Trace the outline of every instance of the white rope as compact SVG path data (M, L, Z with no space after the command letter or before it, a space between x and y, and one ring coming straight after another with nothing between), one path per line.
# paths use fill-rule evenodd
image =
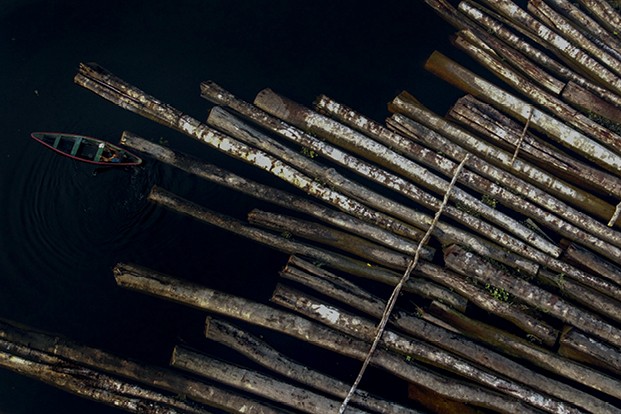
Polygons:
M613 215L607 225L610 227L613 227L619 217L619 216L621 213L621 201L616 207Z
M374 352L383 334L385 327L393 309L399 294L403 286L406 282L419 261L420 253L428 241L443 211L449 200L450 193L455 185L459 175L470 156L469 153L457 167L439 208L434 217L430 226L422 239L419 243L415 252L414 257L409 263L405 272L399 282L394 289L387 303L381 319L377 327L377 331L373 342L369 350L357 377L340 407L338 413L343 414L350 400L353 396L366 370Z
M511 161L512 166L517 158L517 157L524 138L528 129L534 109L533 109L531 105L529 115L527 119L524 127L517 144Z

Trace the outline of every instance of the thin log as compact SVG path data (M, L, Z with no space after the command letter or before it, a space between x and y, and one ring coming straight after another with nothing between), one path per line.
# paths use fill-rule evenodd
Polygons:
M465 335L488 344L505 353L529 362L541 368L570 380L578 384L613 396L619 394L619 381L598 371L558 355L535 345L531 342L478 320L471 319L458 312L438 303L433 303L429 311L446 322L460 329ZM621 410L601 401L597 405L593 405L593 411L621 413Z
M610 129L621 130L621 109L600 98L585 88L575 83L570 81L566 85L561 94L562 98L573 106L581 111L588 116L597 116L600 123L611 123Z
M225 321L209 318L206 323L205 334L207 338L229 347L235 350L255 362L268 369L337 398L344 398L349 388L346 383L321 373L299 363L287 357L276 350L263 341ZM393 413L415 414L419 411L404 407L396 403L379 398L361 390L357 391L351 402L362 408L375 412L388 414Z
M422 311L423 315L414 316L403 311L397 311L391 319L390 323L397 329L407 334L462 357L487 368L505 377L522 383L580 407L588 411L595 407L606 406L602 401L574 388L528 369L522 365L472 341L457 332L449 324L443 323L439 326L425 321L429 313ZM302 283L315 289L329 297L352 306L372 316L379 318L382 314L384 306L382 301L359 288L352 292L349 288L326 283L318 287L317 277L312 277L308 274L297 277L301 272L297 272L288 265L285 271L287 277L294 275L291 279ZM297 258L293 258L292 262L305 267L311 264L301 261ZM334 275L327 275L326 281L335 279Z
M555 118L533 107L528 103L508 93L464 68L445 56L438 52L434 52L425 64L426 69L466 92L478 97L502 110L521 121L526 122L527 117L531 117L530 125L542 131L551 138L572 149L619 176L621 172L621 157L578 131L574 130ZM612 210L612 206L606 207L605 203L601 206L602 210ZM604 215L608 217L613 213Z
M427 343L410 338L386 329L381 340L381 344L391 350L451 372L500 392L521 400L533 406L549 412L565 411L570 412L581 412L568 404L539 393L529 388L490 373L479 367ZM317 301L293 289L278 285L272 297L272 301L355 337L369 341L374 339L376 330L374 322L355 316L335 307Z
M611 347L606 344L589 337L575 329L571 327L564 331L560 338L559 354L563 356L583 363L587 365L597 367L602 370L606 371L615 376L621 377L621 355L618 349Z
M379 264L394 269L402 269L406 267L409 260L408 256L396 253L364 239L312 222L274 213L253 209L248 215L248 220L250 224L290 235L317 242L324 245L334 247L375 264ZM431 256L425 257L428 261Z
M595 190L608 196L613 195L621 200L621 180L617 177L592 166L588 163L579 161L553 146L538 139L532 133L526 133L520 148L520 154L525 158L564 180L575 183L588 190ZM450 110L447 116L490 140L495 144L508 151L515 149L522 126L490 105L483 102L470 95L459 98ZM571 82L566 85L576 85Z
M186 305L238 319L292 336L310 343L339 353L349 357L361 360L365 358L369 346L365 342L346 336L326 327L289 313L197 285L179 280L131 265L120 264L115 267L115 279L120 286L181 303ZM441 395L451 399L509 414L517 412L534 412L531 408L519 402L481 388L458 381L452 380L414 364L405 364L402 358L381 349L374 354L371 363L405 380L434 390Z
M189 378L171 370L136 362L122 358L98 349L82 345L61 337L53 336L4 322L0 322L0 339L21 346L27 347L34 352L52 356L96 372L117 377L122 377L136 383L166 391L175 395L183 395L187 399L229 412L236 412L242 409L249 413L262 414L276 414L275 410L261 403L223 389Z
M27 345L19 344L4 340L0 340L0 366L15 372L38 380L84 398L90 399L125 411L137 413L172 414L206 414L210 412L196 404L186 402L180 397L161 393L134 383L128 382L65 360L53 355L31 349Z
M592 82L581 75L561 64L556 60L550 57L539 48L533 46L508 29L495 18L486 13L474 4L463 0L459 5L459 10L471 19L476 22L485 30L496 35L500 39L504 42L525 54L542 67L557 75L559 78L579 84L603 99L617 106L621 105L621 96Z
M441 414L480 414L480 411L465 404L456 402L439 395L432 390L418 386L415 384L408 384L408 398L415 401L434 413Z
M617 264L606 261L591 252L572 243L567 243L562 241L561 244L566 246L563 259L574 264L579 267L585 268L589 271L593 272L621 286L621 268L619 268Z
M295 281L322 293L328 296L346 303L370 315L380 317L386 305L384 301L364 291L358 286L328 271L298 257L293 255L289 259L287 265L281 272L281 276L287 279ZM429 298L433 297L437 300L463 312L467 304L467 300L451 290L443 288L427 279L419 278L415 281L422 291L433 291L433 294L418 294L424 297Z
M252 370L236 366L223 361L219 361L181 346L175 346L171 360L172 366L233 387L243 390L303 412L311 414L321 414L333 412L338 408L338 401L276 379ZM347 413L356 414L369 413L352 407Z
M578 130L593 143L600 143L604 149L608 148L612 154L618 155L621 150L621 136L596 122L581 113L576 113L575 109L558 98L545 91L514 70L509 66L480 46L480 40L476 38L471 31L462 31L454 40L454 44L495 74L506 83L514 88L541 108L545 108L552 115L563 121L568 125ZM526 119L532 119L533 112L531 111ZM582 153L587 156L586 152Z
M616 260L621 260L621 250L591 235L590 233L606 235L608 239L616 240L621 246L621 236L605 226L582 213L570 208L566 204L552 198L544 192L518 179L512 175L492 167L483 160L477 160L468 164L475 172L463 171L459 177L459 181L478 191L488 195L513 209L526 215L567 237L579 240ZM454 171L455 165L450 156L443 156L374 122L335 102L322 95L315 104L319 109L333 115L346 124L367 134L374 139L394 149L407 156L446 174ZM521 195L530 195L529 199L534 199L546 207L552 207L554 212L558 211L580 225L576 227L540 208L532 203L495 183L496 181L514 191L521 190ZM495 180L489 180L475 173L483 163L493 172L487 175ZM445 151L447 146L438 142L434 149ZM435 132L429 131L425 135L430 141ZM579 228L585 229L591 232L584 231Z
M521 253L525 257L547 267L551 270L560 273L564 273L569 276L580 282L614 298L621 300L621 291L620 287L605 280L589 274L567 263L542 254L538 251L533 249L525 249ZM419 125L405 117L392 117L400 122L396 126L402 133L416 139L424 139L432 145L436 145L438 150L442 151L446 154L453 152L458 156L463 156L464 149L451 143L440 135L423 127L419 127ZM474 163L479 159L476 157L472 157ZM404 125L403 132L398 125ZM460 134L454 131L457 137ZM389 121L389 126L394 124ZM417 131L411 134L411 130ZM417 106L411 105L413 109ZM467 133L463 131L463 136Z
M259 92L254 102L258 107L275 116L297 127L310 132L332 143L380 164L404 177L437 193L445 195L449 182L411 160L402 156L389 148L348 127L281 96L268 89ZM552 244L513 219L497 210L492 208L463 190L457 187L451 193L451 199L476 212L499 227L543 251L557 258L558 247Z
M177 212L237 234L289 254L299 254L320 261L330 267L347 273L351 275L377 281L392 286L396 286L400 279L400 274L380 266L373 266L367 262L354 259L337 253L285 238L264 230L253 227L233 218L212 211L183 199L165 190L155 187L149 195L149 199ZM419 284L414 279L406 283L404 290L428 298L436 298L440 300L447 295L443 288L439 290L427 284Z
M535 34L543 41L557 54L561 57L569 60L592 78L596 80L609 89L613 90L616 94L621 94L621 80L617 76L578 47L559 34L553 31L523 10L510 0L485 0L485 3L509 19L528 29Z
M527 10L534 16L546 24L547 26L561 35L570 42L588 53L605 65L610 70L618 76L621 74L621 62L614 56L612 56L600 48L585 36L571 24L562 16L549 6L540 0L528 0Z
M618 37L621 32L621 16L615 11L613 7L605 1L599 0L579 0L582 5L597 19L599 23L603 26L612 34Z
M207 180L268 202L300 212L324 221L334 226L369 239L403 253L412 254L416 251L417 243L405 238L383 228L368 223L359 218L338 211L299 196L247 179L188 155L177 152L143 139L132 133L125 131L121 140L122 144L147 154L159 161L163 162ZM429 255L433 253L432 249L428 248Z
M201 94L204 98L221 105L227 106L251 120L273 131L315 151L338 162L349 161L348 166L357 172L366 174L368 178L379 180L383 184L388 185L414 200L424 203L429 208L437 212L440 201L417 189L413 184L350 156L336 148L325 143L299 130L239 99L213 82L202 82L201 87ZM446 213L452 215L492 240L497 240L503 249L469 233L440 221L437 226L437 230L432 234L444 244L450 243L450 240L467 245L482 255L486 256L520 269L528 273L537 270L537 265L514 254L508 253L506 249L519 252L527 246L518 240L508 237L496 228L481 220L474 218L460 210L449 207ZM402 220L425 229L431 224L432 218L427 215L393 202L389 204L382 201L383 208L390 208L390 214ZM364 197L356 191L357 196L369 202L368 197Z
M474 254L466 251L457 245L453 245L445 248L445 262L448 267L467 277L473 277L485 283L489 283L505 290L526 303L584 331L600 338L616 346L621 348L621 330L611 325L595 315L578 308L565 300L522 279L511 276L493 266Z

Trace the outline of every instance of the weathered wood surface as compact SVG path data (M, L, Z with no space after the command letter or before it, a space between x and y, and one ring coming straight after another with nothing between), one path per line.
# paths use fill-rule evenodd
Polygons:
M621 269L617 264L606 261L587 250L572 243L561 241L561 245L565 246L565 250L563 258L568 261L591 272L601 276L621 286Z
M526 303L584 331L600 338L617 347L621 347L621 330L605 321L598 316L580 309L567 301L522 279L511 276L493 266L474 254L468 252L456 245L445 248L445 262L448 267L467 277L473 277L485 283L489 283L505 290Z
M612 124L612 127L618 131L621 130L621 109L600 98L585 88L575 83L570 81L566 85L561 94L562 98L576 108L582 111L582 113L592 116L594 115L600 118L600 120L606 121Z
M621 17L610 4L603 0L579 0L582 5L594 16L599 23L615 36L619 36L621 32Z
M446 323L447 329L432 323L425 322L426 312L422 311L422 315L415 316L399 310L393 313L390 322L392 327L400 331L459 356L488 369L505 377L519 382L587 410L595 406L603 406L602 401L574 388L533 371L520 364L474 342L456 332ZM291 279L309 286L334 299L352 306L374 317L380 318L384 309L383 302L359 288L350 293L350 289L336 287L327 283L318 288L311 275L301 275L289 266L283 272L285 277L293 275ZM333 275L327 275L328 279L321 279L326 281L335 279ZM305 265L296 259L294 263Z
M471 94L491 104L523 122L530 118L530 125L543 132L551 138L581 154L590 160L616 174L621 176L621 157L607 148L544 112L534 108L531 104L520 99L497 87L459 65L439 52L434 52L424 65L428 70L466 92ZM611 213L603 215L610 217Z
M163 162L207 180L268 202L306 214L352 233L356 234L401 252L411 254L415 252L417 245L413 240L407 239L385 229L368 223L354 216L332 209L308 199L250 180L188 155L177 152L141 138L130 132L124 131L121 144L145 153L157 160ZM430 255L434 252L430 247L427 251Z
M382 346L425 363L443 369L500 392L521 400L533 406L549 412L584 412L566 403L537 392L516 382L508 380L484 370L480 367L428 343L411 338L390 330L385 330L381 340ZM369 341L374 340L376 329L375 324L367 319L359 317L327 304L317 301L298 291L279 285L275 289L272 301L355 337Z
M227 390L195 380L169 369L148 365L116 356L98 349L79 344L67 339L0 322L0 339L6 343L21 347L25 352L30 353L36 358L40 357L52 358L49 366L43 366L48 363L42 361L41 372L56 372L60 375L56 379L62 378L62 374L78 374L75 379L78 383L81 379L79 373L81 369L93 375L92 381L99 377L110 378L110 384L126 384L126 389L131 391L131 384L113 377L119 377L136 383L137 390L145 386L168 392L166 399L173 398L169 395L186 396L182 399L177 397L178 402L186 403L190 400L230 412L245 409L247 413L264 414L276 414L275 410L257 401L232 393ZM63 369L65 363L70 365L66 372ZM103 394L114 391L101 389ZM89 382L85 381L84 386L88 386ZM24 353L23 358L29 358ZM155 396L158 393L152 390Z
M207 338L234 349L251 360L270 370L332 396L339 398L345 398L349 387L346 383L328 376L301 364L291 359L279 352L263 341L225 321L209 317L206 322L205 334ZM375 412L386 414L394 413L413 414L420 412L372 395L365 391L358 389L352 399L352 403L362 408Z
M343 355L361 360L365 358L368 348L367 343L339 333L322 325L277 309L203 287L199 285L175 279L134 265L118 264L115 268L115 276L117 283L121 286L211 312L238 319L292 336L310 343L339 353ZM389 372L402 379L434 390L439 394L451 399L509 414L517 412L532 413L537 412L521 402L500 395L482 388L448 378L412 363L406 364L402 358L379 348L370 363Z
M255 104L267 112L295 126L313 134L343 148L380 164L404 177L437 193L444 194L448 187L448 181L429 170L383 145L336 121L319 114L297 103L276 94L268 88L259 93L255 99ZM457 187L451 192L451 200L462 204L468 209L476 212L499 227L550 255L557 257L558 248L515 220L475 198L468 193ZM427 206L437 210L439 204L434 206Z
M596 367L618 377L621 377L621 353L616 349L602 342L588 336L571 327L564 331L560 338L559 354L590 366Z
M305 413L314 414L321 414L334 412L338 407L339 401L325 397L319 394L260 373L256 371L244 368L214 359L181 346L175 346L170 362L172 366L227 385L259 396ZM351 407L346 411L350 414L362 414L370 412Z

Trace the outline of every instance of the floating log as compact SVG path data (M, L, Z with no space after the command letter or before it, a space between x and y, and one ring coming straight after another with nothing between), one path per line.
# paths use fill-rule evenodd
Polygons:
M505 290L526 303L584 331L600 338L616 346L621 348L621 330L598 317L577 307L555 295L524 280L507 274L503 271L494 267L474 254L466 251L457 245L453 245L445 248L445 262L448 267L467 277L473 277L484 283L489 283Z
M516 382L510 381L485 371L479 367L427 343L410 338L389 330L385 330L380 343L389 349L425 363L448 371L523 401L533 406L549 412L581 412L568 404L539 393ZM293 289L278 285L275 290L272 301L355 337L369 341L374 339L376 330L375 324L370 321L348 313L340 309L317 301Z
M585 249L575 245L576 244L565 241L561 241L561 243L565 248L563 259L575 264L577 266L584 268L609 280L621 286L621 269L616 264L606 261Z
M141 138L125 130L121 140L124 145L146 153L157 160L168 164L205 179L268 202L307 214L313 217L401 252L413 255L418 244L411 240L407 239L380 227L372 225L356 217L332 209L299 196L252 181L185 154L176 152ZM432 248L427 248L422 252L431 256L433 252Z
M182 281L128 264L118 264L115 268L115 278L120 286L181 303L186 305L238 319L301 339L312 344L361 360L365 358L369 346L365 342L346 336L326 327L295 315L237 297L205 288L199 285ZM435 372L430 371L412 363L406 364L402 358L383 350L379 349L374 353L371 363L405 380L434 390L439 394L448 398L504 413L511 414L516 412L535 413L533 409L517 401L466 383L449 379Z
M390 320L392 326L407 334L469 360L505 377L519 382L587 410L604 405L602 401L574 388L528 369L522 365L474 342L456 332L449 324L445 324L448 328L425 322L427 312L421 311L424 315L417 317L402 311L396 311ZM317 289L322 293L334 299L352 306L368 314L378 318L382 316L384 305L379 300L368 293L358 288L351 293L347 288L341 289L333 285ZM284 276L289 278L293 273L292 279L316 289L318 284L312 282L318 278L306 277L294 277L300 274L286 269ZM293 262L307 267L305 263L296 258ZM328 275L329 280L335 280L333 276Z
M555 118L535 108L531 104L519 99L478 76L438 52L434 52L425 64L426 69L466 92L471 94L491 104L523 122L530 118L530 125L537 129L542 131L549 137L574 150L599 165L618 175L621 174L621 158L615 153L581 133L569 127ZM607 208L603 205L602 210L608 210L610 214L603 213L603 216L609 218L612 214L612 205Z
M147 365L119 357L95 348L85 346L66 339L15 326L4 322L0 322L0 337L2 341L21 347L29 353L59 360L58 364L52 361L50 366L45 368L54 371L59 375L56 379L62 378L64 364L70 364L74 368L66 372L69 376L70 372L78 373L81 368L92 374L94 379L101 375L105 378L121 377L136 383L140 383L139 389L145 386L165 391L174 395L186 397L182 399L175 398L180 402L186 403L190 400L228 411L236 411L244 408L248 413L263 414L275 414L276 410L256 401L230 392L224 389L195 380L168 369ZM131 386L120 379L112 379L110 384L127 384L127 389L131 391ZM29 358L24 353L23 358ZM80 381L80 375L75 380ZM102 389L105 395L106 389Z
M279 95L268 89L259 92L254 102L258 107L275 116L297 127L310 132L336 145L363 156L384 166L414 182L440 194L445 194L449 182L409 159L355 131L350 128ZM463 190L457 187L451 193L451 199L476 212L491 222L550 255L557 257L558 247L552 244L521 224L498 210L492 208ZM426 207L437 209L438 205ZM454 217L447 209L447 215Z
M613 195L621 200L621 180L617 177L592 166L592 164L579 161L569 156L551 145L546 143L527 132L523 137L519 151L520 157L527 159L542 168L563 179L574 183L588 190L595 190L608 196ZM470 95L466 95L458 100L451 108L447 116L490 140L499 147L509 151L515 151L524 127L491 106ZM576 84L569 82L567 86Z
M346 166L359 173L365 173L368 178L373 179L398 191L402 194L436 211L441 201L421 191L411 183L359 160L330 145L297 129L245 102L237 98L213 82L202 82L201 87L201 96L217 104L224 105L280 135L327 157L338 163L346 162ZM481 254L495 259L528 272L536 271L537 266L510 254L503 253L495 246L469 233L439 221L433 234L444 244L450 243L450 240L467 245ZM527 245L517 240L509 237L497 228L458 209L449 206L446 210L446 214L450 215L466 225L489 238L514 251L520 251ZM390 208L390 214L404 221L426 229L431 224L432 218L411 208L406 208L394 202L390 203L382 201L382 208Z
M433 303L428 310L446 322L460 329L464 335L488 344L507 354L529 362L552 373L556 374L581 385L614 396L619 393L619 381L598 371L580 364L537 346L531 342L478 320L474 320L439 303ZM587 404L585 408L591 403L593 411L610 412L620 413L621 410L612 406L605 402L587 394L583 394L580 398L585 398L580 404Z
M338 408L339 402L308 390L287 383L249 369L242 368L223 361L219 361L181 346L175 346L171 360L171 365L206 378L243 390L303 412L311 414L321 414L335 412ZM346 413L361 414L370 412L353 408L349 408Z
M570 327L563 332L560 338L559 354L563 356L606 371L616 376L621 376L621 355L619 350L585 335L572 327Z
M205 333L207 338L234 349L253 361L270 370L330 395L334 397L344 399L350 387L343 382L295 362L271 347L267 343L224 321L212 318L207 319ZM352 400L353 404L373 412L388 414L392 413L415 414L420 412L402 406L393 402L385 400L358 389Z

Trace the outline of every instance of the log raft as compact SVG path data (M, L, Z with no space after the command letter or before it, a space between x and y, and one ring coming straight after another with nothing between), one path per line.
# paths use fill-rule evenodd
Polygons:
M434 113L406 91L389 103L390 116L381 124L322 94L309 108L265 88L253 101L243 101L212 81L201 82L200 95L215 104L205 121L198 120L161 101L94 64L81 64L75 82L115 104L155 121L282 180L284 190L236 174L124 131L121 142L152 159L274 205L276 211L252 209L244 219L230 217L156 185L147 199L206 225L218 227L284 253L282 279L275 285L271 305L211 289L208 280L200 285L133 264L118 263L112 271L118 286L205 311L204 337L248 357L257 364L246 368L182 343L172 349L170 368L148 366L65 340L0 323L0 365L93 399L134 412L206 413L211 409L229 412L386 413L460 412L541 413L621 413L621 222L621 67L619 14L606 0L581 1L581 8L565 0L531 0L524 9L511 1L463 1L454 7L445 0L424 1L456 29L455 44L498 79L485 79L436 51L430 56L425 68L466 93L444 117ZM400 399L378 387L362 390L350 385L353 373L328 375L312 366L313 361L298 361L254 333L274 331L332 353L334 359L362 360L364 376L383 375L404 387ZM228 319L236 319L253 329L234 326ZM364 372L367 361L376 371Z

